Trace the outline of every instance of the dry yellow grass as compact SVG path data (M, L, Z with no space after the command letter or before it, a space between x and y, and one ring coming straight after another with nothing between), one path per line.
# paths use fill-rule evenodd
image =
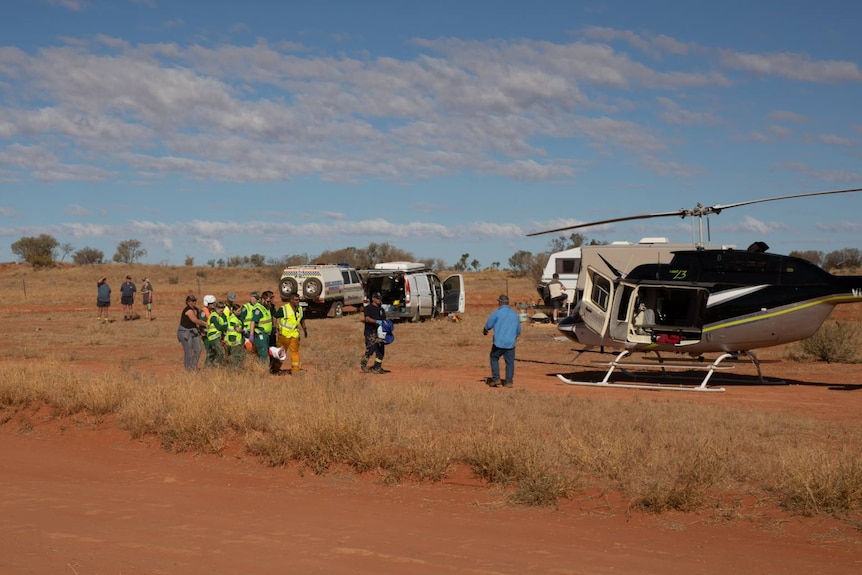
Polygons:
M22 265L0 273L0 307L28 318L26 330L9 349L0 371L0 420L6 422L15 414L49 404L58 418L86 414L100 419L110 415L134 437L155 436L167 450L221 453L236 438L266 465L279 466L297 462L313 473L325 473L335 465L375 474L384 482L441 480L456 466L467 466L479 477L506 488L513 502L548 506L589 486L621 492L635 507L658 512L669 509L694 510L717 505L731 493L773 500L800 514L832 514L858 521L862 495L862 429L783 413L770 413L684 401L643 401L636 394L623 399L535 393L517 387L510 393L492 393L484 386L450 386L434 377L434 367L482 372L485 368L488 341L479 335L486 311L465 314L460 322L439 321L397 326L395 351L401 366L424 374L410 379L363 376L356 370L363 338L355 317L314 321L302 355L313 359L313 368L275 384L263 366L251 361L240 370L217 369L188 374L181 371L179 346L173 338L184 293L246 293L252 289L274 289L277 274L270 270L134 267L134 278L150 275L156 289L156 321L104 324L95 321L95 279L101 275L120 278L130 270L114 266L33 271ZM473 299L491 305L497 294L508 290L514 300L532 301L530 282L493 272L468 274L467 288ZM524 338L525 353L544 353L554 341L531 334Z

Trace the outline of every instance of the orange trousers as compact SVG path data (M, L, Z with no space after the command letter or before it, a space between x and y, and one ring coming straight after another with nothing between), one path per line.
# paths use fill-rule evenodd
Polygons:
M296 337L287 338L280 334L277 337L277 343L279 347L283 347L288 353L291 361L291 370L295 371L300 369L300 338Z

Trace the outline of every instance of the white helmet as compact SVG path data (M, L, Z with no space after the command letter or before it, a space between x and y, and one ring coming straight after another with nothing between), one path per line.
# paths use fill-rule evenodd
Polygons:
M203 300L203 304L204 306L208 306L215 303L217 301L214 295L209 294L204 296Z

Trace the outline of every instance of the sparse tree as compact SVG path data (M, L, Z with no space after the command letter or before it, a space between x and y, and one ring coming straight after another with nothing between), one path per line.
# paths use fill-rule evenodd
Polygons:
M54 237L47 234L42 234L37 237L24 237L10 245L12 253L16 255L22 260L36 267L43 266L50 266L54 264L56 257L56 253L59 243Z
M856 248L844 248L844 249L832 251L825 255L823 263L823 267L827 270L836 269L847 269L858 268L862 263L862 252Z
M136 239L128 239L118 243L116 251L113 257L114 262L128 264L133 264L142 258L147 255L147 250L142 248L142 243Z
M423 263L431 270L440 271L448 269L446 262L441 258L430 258L421 260L419 260Z
M788 254L791 256L801 258L807 260L816 265L821 266L823 262L824 255L822 251L814 250L808 250L804 251L792 251Z
M67 242L60 245L60 251L62 255L61 257L61 261L64 261L66 257L74 251L74 246L70 243Z
M227 259L226 264L227 267L247 267L249 260L249 256L232 256Z
M549 251L553 253L585 245L587 245L588 240L583 234L577 233L572 233L567 238L564 236L560 236L549 241Z
M460 259L457 263L453 264L452 269L456 271L465 271L467 268L467 260L471 254L467 253L462 254Z
M359 269L370 269L377 263L387 261L416 261L414 254L397 248L386 242L380 244L372 242L365 248L348 247L343 249L323 252L309 261L329 264L344 263Z
M249 265L252 267L264 267L266 260L265 256L258 254L252 254L249 258Z
M304 254L295 254L285 255L280 258L270 258L268 261L268 265L278 268L283 268L292 266L296 266L308 264L310 260L309 261L308 255L303 253Z
M528 274L530 269L534 266L536 258L531 252L523 250L519 250L510 257L508 261L509 267L513 272L516 277L524 277Z
M478 271L480 264L479 260L477 259L473 259L470 264L470 266L474 271Z
M85 265L100 264L104 262L104 253L100 250L90 247L84 247L75 252L72 257L73 262L77 265Z
M185 259L184 265L189 267L194 266L194 257L187 255Z

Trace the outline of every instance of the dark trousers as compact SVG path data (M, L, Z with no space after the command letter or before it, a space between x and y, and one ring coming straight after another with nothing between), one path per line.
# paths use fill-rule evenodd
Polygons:
M505 379L508 381L513 381L514 373L515 348L502 348L492 345L490 356L491 375L493 379L500 379L499 364L501 356L505 362Z

